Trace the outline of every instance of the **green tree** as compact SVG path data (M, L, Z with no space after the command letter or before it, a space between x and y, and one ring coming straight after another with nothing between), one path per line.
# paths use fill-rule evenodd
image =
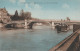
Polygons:
M10 18L13 20L18 20L19 19L18 12L16 9L15 14Z
M16 18L18 15L18 11L16 9L15 14Z

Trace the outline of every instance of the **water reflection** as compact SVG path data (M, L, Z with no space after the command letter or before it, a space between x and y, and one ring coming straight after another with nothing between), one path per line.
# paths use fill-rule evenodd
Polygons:
M60 33L58 34L54 29L53 31L50 27L46 26L47 27L44 26L42 27L36 27L38 28L34 27L36 28L32 30L20 29L22 30L12 30L0 31L0 51L47 51L54 46L64 39L65 37L69 36L72 32L72 30L68 32Z

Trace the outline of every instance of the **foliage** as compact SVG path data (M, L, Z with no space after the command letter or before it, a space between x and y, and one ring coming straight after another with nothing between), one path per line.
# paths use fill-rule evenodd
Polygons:
M16 10L14 15L12 16L11 17L12 20L22 20L27 19L27 20L31 19L31 12L24 12L22 9L19 16L18 13L18 11Z

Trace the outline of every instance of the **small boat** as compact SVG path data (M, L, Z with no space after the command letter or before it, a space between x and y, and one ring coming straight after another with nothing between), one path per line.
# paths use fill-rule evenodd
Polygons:
M68 25L64 24L58 24L60 25L56 25L57 32L65 32L69 30Z

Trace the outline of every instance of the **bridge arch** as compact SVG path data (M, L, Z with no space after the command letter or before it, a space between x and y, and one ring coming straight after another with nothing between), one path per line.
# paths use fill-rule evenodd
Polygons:
M32 29L34 24L34 23L38 23L36 22L32 22L28 24L28 29Z
M28 29L32 29L35 23L41 23L45 25L47 24L51 26L53 26L54 24L50 22L38 22L38 21L33 21L28 24ZM45 23L45 24L44 23Z
M17 23L16 25L16 23L11 23L13 24L8 24L4 26L7 28L16 28Z

